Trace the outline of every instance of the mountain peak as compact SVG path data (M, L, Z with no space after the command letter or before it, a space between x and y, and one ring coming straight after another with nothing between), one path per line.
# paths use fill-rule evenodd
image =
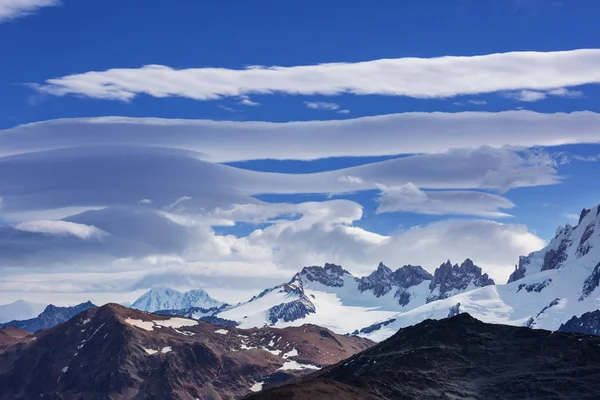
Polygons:
M352 274L340 266L332 263L325 263L324 267L318 266L313 266L305 267L300 271L300 276L312 282L317 282L330 287L340 287L344 285L344 276L347 275L353 278Z
M482 273L482 269L473 263L473 261L468 258L459 265L457 264L454 265L448 260L435 270L430 286L431 293L427 300L429 302L450 297L460 292L476 288L495 284L495 282L489 277L487 273Z
M164 287L156 287L151 289L138 298L131 306L132 308L148 312L153 312L161 310L182 310L196 307L204 309L209 309L222 306L224 303L213 299L204 289L196 289L183 293L175 289Z

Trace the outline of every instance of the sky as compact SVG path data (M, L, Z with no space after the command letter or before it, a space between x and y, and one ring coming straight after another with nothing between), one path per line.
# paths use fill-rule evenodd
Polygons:
M498 283L505 283L519 256L541 249L561 224L577 224L580 210L599 203L600 143L600 29L597 22L600 4L592 0L506 0L344 1L344 6L326 1L283 2L279 1L223 2L136 0L0 0L0 304L20 299L64 305L90 300L98 303L131 301L150 287L203 288L220 301L237 302L289 279L304 266L335 262L358 276L368 275L381 261L393 269L411 263L431 271L448 259L457 264L469 257Z

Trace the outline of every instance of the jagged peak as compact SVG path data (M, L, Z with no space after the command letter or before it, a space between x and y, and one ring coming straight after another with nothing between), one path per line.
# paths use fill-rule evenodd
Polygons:
M380 262L376 270L377 271L383 272L387 274L391 274L392 272L393 271L382 262Z

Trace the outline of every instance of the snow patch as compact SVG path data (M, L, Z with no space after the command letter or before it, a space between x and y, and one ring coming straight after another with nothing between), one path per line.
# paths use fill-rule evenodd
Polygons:
M218 329L220 330L216 330L215 333L223 335L227 335L229 331L224 329Z
M283 358L286 359L290 357L298 356L299 354L296 348L295 348L290 351L283 354Z
M255 382L250 388L251 391L253 392L257 392L261 391L263 386L264 382Z
M68 366L67 366L61 369L63 370L60 370L64 373L66 373L68 370Z
M158 351L156 350L151 349L143 348L146 352L147 353L150 355L152 355L158 353Z
M282 367L277 370L298 370L311 369L318 370L321 368L320 367L310 364L303 364L299 363L296 361L286 361Z
M161 353L164 354L168 353L168 352L172 351L172 350L171 346L166 346L161 349Z
M165 320L148 321L144 321L137 319L128 318L124 321L128 324L148 331L152 331L156 327L158 328L163 327L180 328L186 326L193 326L198 324L198 322L194 320L183 318L172 318Z

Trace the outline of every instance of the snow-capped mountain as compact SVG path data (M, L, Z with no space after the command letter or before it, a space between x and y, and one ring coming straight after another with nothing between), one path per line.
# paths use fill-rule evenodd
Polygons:
M217 309L225 304L214 299L205 291L201 289L192 290L184 293L170 288L153 288L144 294L133 303L130 308L136 309L148 312L153 312L161 310L185 310L193 308L198 308L207 311Z
M473 264L470 259L466 259L460 266L458 264L452 265L449 260L436 269L432 280L429 287L431 292L427 299L427 303L437 300L451 297L459 293L474 289L479 287L483 287L496 284L486 273L484 275L481 268Z
M37 316L46 308L46 304L33 303L22 300L18 300L8 304L0 305L0 323L8 322L15 320L23 320L33 318Z
M573 317L579 317L583 314L600 308L600 216L600 207L596 206L591 209L584 209L576 226L567 225L557 229L556 234L546 247L529 255L520 257L514 271L505 285L489 285L464 292L429 303L405 312L401 312L392 317L362 329L360 333L374 340L381 340L390 336L399 329L419 322L428 318L441 319L464 311L485 322L523 326L552 330L556 330ZM482 275L477 281L479 285L491 282Z
M432 275L419 266L406 265L393 271L382 263L370 275L360 278L356 277L340 266L333 264L305 267L288 282L264 291L247 302L225 308L215 315L221 318L238 322L240 327L283 326L300 325L306 323L321 325L339 333L347 333L394 315L401 311L406 311L451 294L493 283L481 270L467 259L461 266L444 263Z

